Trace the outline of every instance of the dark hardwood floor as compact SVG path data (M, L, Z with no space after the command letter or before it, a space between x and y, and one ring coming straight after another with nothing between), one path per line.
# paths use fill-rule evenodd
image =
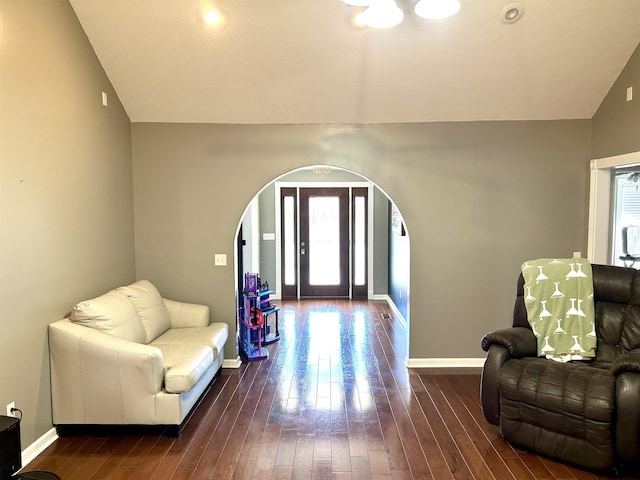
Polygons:
M456 371L408 370L403 364L406 353L406 334L384 302L320 301L281 302L280 326L281 340L269 346L270 359L245 363L237 370L224 369L178 439L157 435L78 436L60 438L24 470L53 470L64 480L104 480L288 479L395 479L483 479L592 480L606 478L515 449L500 438L496 428L484 420L479 401L479 371ZM382 312L391 314L391 319L382 318Z

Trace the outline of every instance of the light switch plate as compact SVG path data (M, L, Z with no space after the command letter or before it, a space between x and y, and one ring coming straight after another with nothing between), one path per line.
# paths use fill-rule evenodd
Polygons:
M214 260L215 266L226 266L227 264L227 255L225 254L215 254Z

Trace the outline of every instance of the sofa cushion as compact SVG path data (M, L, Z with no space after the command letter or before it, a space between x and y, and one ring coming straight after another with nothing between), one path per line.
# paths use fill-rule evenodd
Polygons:
M161 345L204 345L213 349L213 359L216 360L228 337L228 327L226 323L217 322L205 327L178 328L170 329L155 339L151 344L160 348Z
M146 337L145 330L133 304L124 294L115 289L98 297L78 303L72 310L70 320L75 323L92 328L121 339L138 343L145 343Z
M146 343L150 342L170 328L171 324L169 314L161 295L153 284L146 280L141 280L127 286L119 287L117 290L125 294L134 305L143 325L146 335Z
M165 390L170 393L182 393L191 390L204 374L214 361L212 348L202 345L176 345L167 344L155 346L162 352L163 360Z

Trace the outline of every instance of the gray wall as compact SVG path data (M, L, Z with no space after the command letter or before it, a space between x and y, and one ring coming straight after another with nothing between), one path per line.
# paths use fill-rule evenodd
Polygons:
M406 231L400 233L391 229L388 233L388 239L389 251L387 256L388 262L388 274L389 296L398 310L405 319L409 318L410 268L410 242L409 237ZM392 207L389 205L387 212L390 224L392 221ZM415 307L421 308L419 304Z
M260 268L258 272L262 282L267 281L271 287L272 290L276 291L276 261L275 240L263 240L262 233L275 233L275 183L270 183L261 191L259 196L260 210Z
M389 264L388 260L389 252L389 218L388 214L390 202L388 198L378 187L373 188L374 196L374 214L373 236L374 240L373 271L374 295L389 295Z
M640 151L640 44L635 50L630 59L598 109L592 120L592 131L591 158L601 158L633 152ZM633 101L626 102L626 91L629 86L633 87Z
M233 254L236 231L247 203L267 183L285 173L308 164L331 163L370 178L393 199L403 214L411 240L410 309L410 358L481 357L480 339L486 331L509 325L519 265L525 260L542 256L565 257L577 250L586 251L590 120L569 121L436 123L352 126L294 125L133 124L137 276L156 279L162 292L210 305L214 317L235 328L235 280L233 267L213 267L213 253ZM229 345L225 355L235 355L235 347Z
M46 325L66 315L77 301L89 298L134 279L133 190L130 123L79 24L67 0L28 1L2 0L0 4L0 172L0 319L0 413L5 414L5 405L12 401L23 411L22 441L23 449L51 428L50 390ZM102 107L101 91L108 92L109 107Z

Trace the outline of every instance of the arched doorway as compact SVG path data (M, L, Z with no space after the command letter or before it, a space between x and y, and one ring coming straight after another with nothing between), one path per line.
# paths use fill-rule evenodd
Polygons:
M283 294L282 287L285 283L282 230L283 226L280 201L282 188L333 187L361 188L367 186L370 193L367 199L367 212L368 218L366 234L368 247L366 256L367 290L364 297L373 300L386 300L408 331L409 321L409 308L410 244L407 226L389 196L376 184L358 173L337 167L325 167L319 168L303 167L284 174L265 185L248 204L238 225L236 247L237 289L239 303L241 295L243 274L249 272L259 273L263 282L267 282L277 298L281 298ZM355 269L351 250L349 262L351 280ZM348 298L354 298L352 285ZM298 289L297 298L304 298Z

